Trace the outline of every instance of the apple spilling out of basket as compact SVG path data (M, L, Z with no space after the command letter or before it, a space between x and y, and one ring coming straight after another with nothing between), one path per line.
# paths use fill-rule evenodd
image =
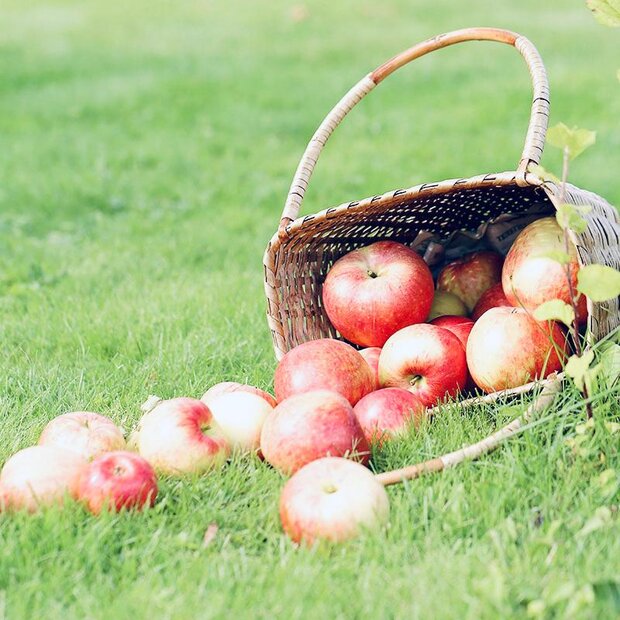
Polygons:
M69 498L81 501L96 515L103 510L139 509L153 505L158 492L157 475L201 474L225 464L232 451L252 452L290 478L280 497L280 515L283 527L293 541L342 540L387 521L389 506L385 489L366 466L373 443L378 448L418 425L432 407L447 399L475 389L487 392L511 389L559 370L568 351L566 336L560 325L535 320L532 313L540 304L551 299L569 300L568 280L563 266L548 257L564 248L563 235L553 216L531 222L517 237L505 259L495 252L479 251L445 265L435 279L421 256L405 245L392 241L380 241L347 253L334 263L323 282L322 299L327 316L346 342L326 338L306 342L290 350L278 363L274 379L275 397L259 388L228 381L211 387L201 398L152 399L128 441L114 422L96 413L78 412L60 415L46 426L37 445L20 451L7 460L0 474L0 502L5 512L58 504ZM580 299L578 321L586 320L586 304ZM571 275L575 280L579 265L573 249Z

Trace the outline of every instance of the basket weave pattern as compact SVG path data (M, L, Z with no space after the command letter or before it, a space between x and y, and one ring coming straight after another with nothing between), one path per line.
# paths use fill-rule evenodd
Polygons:
M264 270L268 322L272 335L276 357L280 359L291 348L307 340L325 337L340 337L331 324L322 306L321 287L327 273L334 261L351 250L382 239L389 239L412 245L420 233L431 233L445 242L461 231L475 233L506 214L521 214L536 206L551 214L559 201L559 189L528 171L528 165L539 162L544 147L549 109L549 90L544 66L534 46L522 36L503 30L481 28L463 30L441 35L413 47L392 59L364 78L349 91L328 115L310 141L294 176L277 232L270 241L264 256ZM407 189L399 189L358 201L354 201L303 217L297 218L314 166L328 138L347 113L385 77L410 61L436 49L469 40L492 40L513 45L525 59L532 77L533 97L530 122L521 158L517 170L424 184ZM570 185L564 199L571 204L591 206L591 211L586 215L587 231L573 237L581 264L598 263L620 268L620 224L617 211L602 198L588 191ZM605 335L620 323L619 299L601 303L588 302L589 326L595 339Z

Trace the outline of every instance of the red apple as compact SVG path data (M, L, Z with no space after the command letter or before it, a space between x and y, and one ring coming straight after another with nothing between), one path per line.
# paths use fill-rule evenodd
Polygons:
M353 538L363 532L379 528L387 522L389 515L389 499L385 489L368 469L350 460L332 457L319 459L304 466L284 486L279 503L281 523L288 536L295 542L311 545L318 540L338 542Z
M540 305L548 300L559 299L570 304L569 286L564 266L548 255L554 252L565 252L564 237L563 232L554 217L546 217L533 222L521 231L508 252L502 273L502 286L507 299L514 307L522 307L532 312ZM569 265L572 287L576 292L577 278L579 267L576 248L570 243L569 254ZM580 295L577 316L579 323L584 323L587 318L586 296Z
M437 288L454 293L464 301L469 311L473 309L481 295L489 288L501 280L503 258L499 253L488 251L481 251L466 255L446 265L439 274L437 280Z
M427 320L431 321L438 317L447 315L454 316L467 316L468 312L468 309L464 302L455 294L447 291L440 290L436 290L435 294L429 315Z
M254 452L260 448L260 436L263 424L267 417L274 409L265 399L256 393L241 391L221 392L217 395L209 399L209 408L217 425L232 448L245 452Z
M200 473L223 465L229 454L230 448L221 431L214 422L211 411L203 402L190 398L177 398L170 400L162 401L142 417L138 433L138 447L140 455L147 459L156 470L169 474Z
M476 384L487 393L513 388L539 378L543 378L553 372L560 370L566 354L566 340L564 334L557 324L536 321L523 308L497 307L489 310L476 322L471 332L467 346L467 359L470 372Z
M363 357L370 367L372 371L375 378L375 385L374 389L379 389L378 366L379 357L381 352L381 348L377 347L368 347L359 351L360 355Z
M294 472L309 462L325 456L342 456L351 455L366 464L369 457L369 447L352 408L347 399L337 393L324 390L320 390L296 395L282 401L267 418L262 429L260 446L265 460L275 468L289 474Z
M92 459L106 452L124 449L126 444L122 431L108 418L99 414L90 412L74 412L61 415L50 421L43 431L39 439L39 445L55 446L76 452L88 459Z
M286 353L280 362L275 372L274 383L276 398L279 403L295 394L317 390L329 390L337 392L346 397L352 405L375 388L375 381L372 371L362 356L350 345L334 339L319 339L303 343Z
M91 512L98 515L104 509L119 511L124 508L141 510L154 504L158 491L156 475L152 467L145 459L134 453L123 451L116 451L104 454L93 461L81 472L78 488L78 498L85 503Z
M486 290L478 301L470 317L476 322L487 310L494 307L509 306L513 305L508 300L505 295L501 283L498 283Z
M466 348L469 335L474 324L474 321L468 317L443 315L431 321L430 324L449 330L459 339L464 348Z
M16 510L26 510L32 513L42 506L61 505L66 497L77 498L78 482L82 471L88 464L87 460L78 453L52 446L32 446L16 453L5 463L0 474L0 492L7 507Z
M364 347L381 347L389 336L405 326L425 321L429 313L434 293L433 279L429 268L420 255L402 244L391 241L380 241L350 252L336 261L327 274L322 290L323 305L332 325L348 340Z
M276 399L269 393L257 387L236 382L222 382L214 385L205 392L201 399L205 404L209 405L211 400L215 397L223 393L240 392L246 392L258 395L266 401L273 409L277 404Z
M447 397L453 396L466 385L467 371L465 352L460 339L447 329L428 324L419 324L404 328L392 336L383 347L379 362L379 374L382 387L399 387L410 391L417 396L425 406L430 406Z
M378 441L381 445L383 440L404 433L411 424L417 425L424 415L426 408L417 396L407 390L398 388L384 388L373 392L367 395L358 402L353 409L368 442Z

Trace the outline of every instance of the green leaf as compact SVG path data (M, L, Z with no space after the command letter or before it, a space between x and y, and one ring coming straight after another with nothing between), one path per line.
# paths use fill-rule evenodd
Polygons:
M600 24L611 27L620 27L620 0L587 0L586 4L593 13L595 18Z
M600 376L606 388L611 388L620 376L620 345L613 342L608 341L599 346L599 357L601 368Z
M559 250L550 250L541 256L545 257L564 265L570 262L570 256L566 252Z
M572 355L568 360L565 366L565 373L572 378L577 388L581 391L583 391L588 371L591 364L594 358L594 351L592 350L587 351L580 357L576 355Z
M539 321L545 321L549 320L556 321L560 321L570 327L574 319L575 315L574 310L571 305L559 299L554 299L543 303L536 308L533 313L534 318Z
M551 181L559 185L561 184L561 180L556 176L552 173L548 171L540 165L536 164L529 164L528 171L536 175L544 181Z
M591 210L590 205L573 205L565 203L557 206L556 213L556 218L561 228L572 230L577 233L584 233L587 227L587 224L583 216Z
M613 581L601 581L592 583L596 599L600 601L608 607L612 609L620 615L620 581Z
M585 295L595 302L600 302L615 298L620 294L620 272L613 268L605 265L593 264L582 267L579 271L577 279L577 288L579 292Z
M548 130L547 137L547 141L552 145L563 150L567 148L570 160L574 159L590 146L594 144L596 139L596 132L575 127L570 128L563 123L559 123Z

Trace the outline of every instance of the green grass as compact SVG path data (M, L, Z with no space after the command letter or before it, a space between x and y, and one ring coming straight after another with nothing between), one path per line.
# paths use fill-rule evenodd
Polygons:
M598 130L597 144L573 165L572 182L620 203L620 87L616 80L618 33L597 25L581 2L456 3L447 0L307 2L308 18L295 22L290 2L32 2L5 0L0 14L0 460L35 441L46 421L66 410L102 411L129 430L140 416L139 405L148 394L197 396L218 380L239 380L269 388L275 364L264 314L261 254L276 225L292 173L311 132L349 86L394 53L428 36L467 25L495 25L521 31L534 41L546 62L552 86L552 121ZM618 416L618 391L596 398L596 425L576 455L567 442L585 415L576 395L568 391L539 423L493 455L441 475L389 489L392 513L388 530L332 549L296 550L281 533L276 511L283 477L255 459L240 459L200 480L163 480L157 507L145 514L90 517L76 506L61 512L0 517L0 618L209 618L213 617L340 618L493 618L517 616L612 618L620 613L620 534L617 487L599 478L604 469L620 471L618 438L603 423ZM360 105L334 136L312 181L307 212L395 187L515 167L524 137L530 98L527 72L515 50L492 44L469 44L441 51L394 75ZM383 471L480 439L517 412L519 406L487 408L464 415L450 410L432 426L378 455L374 465ZM215 542L203 549L201 539L210 522L220 526ZM543 164L557 170L558 156L548 152Z

